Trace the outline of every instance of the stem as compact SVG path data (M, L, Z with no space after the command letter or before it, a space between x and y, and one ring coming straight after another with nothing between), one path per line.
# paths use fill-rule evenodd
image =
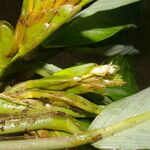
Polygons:
M95 141L94 142L101 138L101 135L96 132L92 132L94 131L92 129L91 131L85 132L71 136L64 137L52 138L34 139L28 140L10 141L8 141L0 142L1 149L13 150L36 150L43 150L50 149L48 150L57 149L69 148L86 144L91 143L91 141ZM13 145L12 149L10 147Z
M102 111L103 107L97 105L82 97L71 93L63 92L54 91L42 90L29 90L31 91L26 91L23 93L17 96L20 100L20 98L23 99L29 98L29 99L33 98L34 99L46 99L50 102L51 101L59 101L64 102L75 107L79 108L88 112L98 114Z
M150 112L146 112L146 113L141 114L131 118L125 120L114 124L107 127L106 128L91 130L84 132L79 133L72 136L61 137L57 138L53 138L47 139L49 138L41 139L22 140L18 141L8 141L0 142L1 149L14 150L29 150L27 149L34 150L39 150L54 149L58 149L69 148L78 146L91 143L94 143L106 137L122 131L133 127L141 123L143 123L149 120L150 118ZM13 144L13 148L12 146Z
M118 122L114 124L104 128L102 132L103 132L103 136L104 138L109 136L115 134L124 130L126 130L130 128L133 128L135 126L148 121L149 119L150 121L150 111L148 112L146 112L135 116L127 119L120 122Z
M68 117L63 114L56 114L48 113L46 114L45 114L33 116L23 115L15 116L11 118L7 118L7 117L3 119L1 118L0 131L0 135L8 134L13 133L28 131L34 130L45 129L50 130L54 130L63 131L71 133L77 133L81 131L78 126L75 122L71 117Z
M77 118L84 118L88 116L92 117L94 116L91 116L87 113L80 111L76 111L62 107L51 105L46 105L46 102L44 105L42 102L35 100L30 100L26 102L27 101L21 100L23 101L18 100L14 100L13 98L6 96L2 94L0 94L0 114L7 114L16 115L26 113L24 114L33 115L37 115L41 113L60 113Z
M33 80L26 81L16 85L15 86L11 88L7 91L4 93L10 94L16 92L23 91L29 89L38 88L43 89L58 90L62 90L66 88L71 87L78 84L78 80L74 79L74 78L67 76L50 76L49 78L45 78L41 79Z
M0 114L17 114L27 109L27 106L15 103L5 100L0 98Z

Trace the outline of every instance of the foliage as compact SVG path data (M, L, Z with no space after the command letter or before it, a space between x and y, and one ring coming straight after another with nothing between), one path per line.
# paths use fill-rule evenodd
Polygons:
M115 45L100 47L97 43L109 38L124 29L131 27L136 27L134 24L135 13L133 9L134 3L140 0L57 0L24 0L20 17L15 29L8 23L4 21L0 21L0 73L1 84L0 103L0 145L1 149L24 149L56 149L69 148L89 144L99 149L150 149L148 141L149 137L150 103L148 102L150 90L149 88L137 93L139 91L134 72L134 64L133 66L134 55L139 52L133 46ZM93 54L105 57L106 64L88 63L64 69L48 63L46 60L62 50L71 51L77 51L81 53ZM12 84L14 76L16 81ZM19 81L18 75L22 78Z
M142 120L138 125L135 121L135 123L132 127L125 125L124 129L116 131L117 132L113 134L108 136L102 140L99 141L94 144L95 147L101 149L105 149L109 148L114 149L149 149L150 127L149 128L150 118L150 102L149 100L150 88L148 88L132 96L123 99L117 102L115 102L107 106L103 112L99 114L90 126L89 129L103 128L107 128L107 126L111 126L113 123L114 125L118 122L123 121L130 118L135 117L137 116L137 120L140 119L140 114L147 114L148 116L147 118Z

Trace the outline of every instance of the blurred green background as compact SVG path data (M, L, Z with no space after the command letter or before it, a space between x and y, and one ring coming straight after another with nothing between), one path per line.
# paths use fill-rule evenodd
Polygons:
M141 6L139 12L141 13L138 15L137 24L138 28L136 29L132 29L120 32L118 36L121 36L121 38L117 38L117 43L120 44L129 44L133 45L138 49L140 50L140 54L136 56L135 61L135 67L136 77L139 85L141 89L145 88L149 86L150 86L150 35L150 28L149 30L150 24L150 0L145 0L141 1ZM53 63L62 67L67 66L69 65L67 64L74 64L78 62L86 60L86 62L92 62L90 61L97 62L101 62L101 58L98 56L86 54L82 54L75 52L62 52L55 56L51 61L51 63ZM0 20L5 20L9 22L10 22L14 27L16 23L19 16L22 3L22 0L12 0L14 1L6 0L0 0Z

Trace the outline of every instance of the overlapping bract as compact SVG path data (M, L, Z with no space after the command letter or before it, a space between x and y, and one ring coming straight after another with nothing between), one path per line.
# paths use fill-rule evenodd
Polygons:
M5 52L1 54L1 72L3 72L3 69L7 68L11 63L23 57L34 49L44 40L56 30L63 24L73 17L76 13L80 11L82 7L91 1L92 0L29 0L24 0L21 15L18 21L15 31L12 30L6 23L2 22L0 24L0 29L3 30L2 33L1 38L3 38L3 43L2 42L0 43L1 47L0 46L1 51L5 51ZM8 39L4 38L4 37L3 35L7 36Z

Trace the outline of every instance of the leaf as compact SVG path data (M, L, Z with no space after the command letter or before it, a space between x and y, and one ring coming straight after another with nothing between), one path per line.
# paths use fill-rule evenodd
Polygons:
M21 58L22 58L26 55L29 54L27 57L32 54L30 52L34 49L49 36L61 26L78 13L82 8L83 7L92 1L93 0L80 0L82 1L76 0L67 1L61 0L55 0L57 1L49 0L35 0L27 1L29 0L24 0L23 3L22 11L15 30L15 44L14 49L15 53L11 54L12 60L7 63L10 64ZM9 66L6 64L1 71L2 73L5 72L5 68Z
M113 64L119 65L120 69L119 73L122 75L123 79L126 83L124 86L120 87L111 87L106 89L106 95L113 99L114 100L118 100L125 97L135 94L137 91L138 93L138 87L135 76L134 69L133 61L133 57L128 55L124 56L116 55L118 56L111 56L113 57L109 60L113 62Z
M127 55L134 55L139 53L139 50L138 50L134 47L130 45L126 45L116 44L118 45L114 45L100 46L94 45L94 47L90 46L92 47L87 46L77 47L71 47L65 48L65 50L70 51L74 51L82 53L90 54L94 55L105 56L112 57L110 56L114 57L114 55L118 55L122 56Z
M7 62L11 57L11 55L13 52L12 50L14 42L14 30L12 26L7 22L3 21L0 21L0 67L4 67Z
M134 55L139 53L139 50L138 50L134 47L130 45L121 45L117 44L119 45L114 45L110 47L110 46L107 47L107 51L106 49L103 50L105 55L106 56L122 55L120 56L128 55Z
M43 44L44 47L55 47L64 46L83 45L101 41L112 36L123 29L133 26L132 22L133 24L134 13L132 8L126 7L105 11L101 11L101 6L103 3L107 4L104 1L101 5L100 1L101 0L97 1L92 5L88 8L84 10L72 20L68 23L66 24L62 27L46 40ZM91 13L91 15L89 15L89 10L90 12L94 9L95 13ZM95 8L95 3L98 3L98 7ZM115 2L114 6L118 7L122 5L115 5L116 3ZM108 1L107 5L111 8ZM127 15L126 11L127 12L129 13ZM112 9L114 8L116 7L112 7Z
M75 76L79 77L89 73L93 68L97 66L97 64L93 63L90 63L81 65L73 67L72 67L62 70L61 70L53 74L56 75L61 75L62 76L67 74L68 76L73 77L77 77Z
M15 29L15 40L15 44L11 52L14 51L8 56L11 56L11 59L7 61L7 64L4 63L3 67L0 71L0 76L4 76L11 64L12 63L23 58L26 54L26 59L30 59L31 54L32 55L31 51L37 47L44 40L61 26L78 13L84 6L93 1L94 0L68 0L70 1L59 0L53 1L55 0L35 0L27 1L29 0L24 0L20 18L19 19L17 25ZM47 74L43 73L41 73L45 76L46 75L47 77Z
M86 9L82 11L82 12L77 15L77 16L86 17L94 14L100 11L104 11L113 9L123 6L136 2L141 1L139 0L106 0L108 1L104 0L97 0L95 3Z
M88 129L104 128L111 125L130 118L142 115L144 113L150 113L150 88L148 88L132 96L123 99L117 102L112 103L105 108L96 118L92 123ZM127 126L126 130L123 130L112 135L110 135L97 142L92 145L95 147L101 149L150 149L149 138L150 140L150 119L147 120L131 128L128 128Z
M115 65L119 66L120 69L119 72L126 83L124 86L118 87L110 87L105 89L104 94L113 100L118 100L125 97L135 94L137 91L138 93L138 85L137 85L133 61L134 63L134 55L139 53L139 51L135 48L133 46L127 45L110 45L112 46L96 47L93 48L89 47L79 47L67 48L68 51L77 51L83 53L98 55L108 56L106 62L108 63L112 63ZM99 100L100 99L96 100L99 101Z

